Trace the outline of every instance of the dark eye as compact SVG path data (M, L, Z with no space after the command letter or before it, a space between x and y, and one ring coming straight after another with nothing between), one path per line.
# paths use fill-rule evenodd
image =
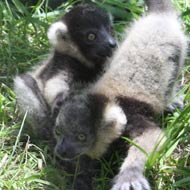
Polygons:
M77 137L79 141L85 141L86 140L86 136L82 133L77 136Z
M88 40L90 41L94 41L96 39L96 35L93 33L89 33L87 37Z

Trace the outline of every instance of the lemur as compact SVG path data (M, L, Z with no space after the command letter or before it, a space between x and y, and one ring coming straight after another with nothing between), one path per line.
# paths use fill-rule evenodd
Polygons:
M109 145L123 134L129 137L144 150L149 155L154 149L157 144L164 135L162 131L153 120L153 117L163 111L173 95L176 85L176 79L184 63L186 52L187 41L170 0L147 0L148 10L148 14L135 22L126 33L126 37L120 47L116 51L110 64L102 77L88 89L81 94L72 95L66 99L58 114L54 131L57 143L55 149L56 155L63 159L72 159L80 155L86 155L93 159L100 158L108 149ZM147 156L143 152L133 145L131 145L118 173L113 182L112 190L149 190L150 186L143 173ZM77 182L80 184L85 184L85 182ZM85 180L85 176L82 180Z
M81 89L91 82L94 82L99 75L103 72L106 61L112 54L113 50L116 46L116 41L113 35L110 16L103 10L92 4L83 4L75 7L67 13L58 21L52 24L47 32L50 43L52 44L53 50L48 59L44 61L41 65L32 71L18 76L14 79L14 89L19 107L22 114L23 113L28 112L27 118L34 128L37 128L36 133L41 137L48 133L48 125L51 129L53 125L51 110L54 110L54 114L64 99L68 95L72 88L77 88Z

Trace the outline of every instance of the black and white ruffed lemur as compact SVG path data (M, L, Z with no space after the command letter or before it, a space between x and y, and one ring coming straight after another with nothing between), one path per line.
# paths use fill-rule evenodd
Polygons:
M67 13L58 21L51 25L48 31L48 37L51 44L52 44L53 50L48 59L46 60L39 66L30 72L16 76L14 80L14 89L20 111L23 113L27 112L27 119L32 126L38 137L49 138L50 132L54 124L52 114L52 110L54 111L53 115L73 88L82 89L87 86L87 84L95 81L98 76L103 72L106 61L112 54L113 50L116 46L116 42L113 36L112 27L110 17L107 13L98 7L92 4L83 4L75 7Z
M93 159L99 158L107 151L109 146L112 142L123 134L128 136L137 144L149 154L152 152L157 144L164 135L162 131L153 120L153 116L161 113L174 95L176 86L176 80L184 63L186 52L187 40L179 22L176 13L171 4L170 0L147 0L148 10L148 14L135 22L126 33L126 37L121 45L115 53L109 66L103 76L87 90L81 94L71 96L65 100L56 119L55 134L57 143L55 149L56 155L63 159L72 159L80 155L86 155ZM146 160L146 155L136 147L131 145L118 173L113 182L112 190L149 190L150 186L143 173ZM85 187L85 178L88 174L85 175L76 182L76 189L92 189L87 181Z

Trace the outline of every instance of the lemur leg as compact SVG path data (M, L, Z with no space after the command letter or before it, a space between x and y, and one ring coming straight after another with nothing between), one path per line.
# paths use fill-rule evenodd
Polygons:
M143 176L144 168L147 157L143 152L136 147L132 145L128 150L128 154L123 163L120 169L119 174L115 177L114 182L114 184L111 190L132 190L130 189L137 190L150 190L150 187L148 182L144 175ZM163 136L162 131L152 122L147 120L145 117L141 116L137 116L136 119L132 125L133 130L132 130L131 134L132 140L148 153L147 154L151 153L154 149L157 144L159 137ZM140 135L137 133L141 133ZM144 130L141 129L143 128ZM139 131L137 130L140 129Z
M14 81L14 90L17 98L17 102L19 107L22 114L25 114L27 111L27 120L31 125L33 129L32 132L35 136L44 139L48 139L52 132L51 133L51 129L53 126L53 121L51 117L50 110L39 88L37 83L33 77L31 75L27 74L23 74L21 75L16 77Z

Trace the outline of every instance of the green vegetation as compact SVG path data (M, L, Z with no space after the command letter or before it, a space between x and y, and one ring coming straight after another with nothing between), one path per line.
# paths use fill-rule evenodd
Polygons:
M48 7L46 1L39 0L36 4L26 6L19 0L2 0L0 3L0 190L59 190L64 189L66 183L64 176L68 175L63 170L59 169L54 161L53 157L45 143L37 144L28 136L23 132L23 128L25 120L18 117L18 112L16 108L16 102L14 94L12 90L12 77L17 74L27 70L46 57L49 51L49 45L47 40L46 33L49 24L56 19L80 0L70 0L54 10ZM160 124L166 131L168 139L159 153L151 155L147 161L146 174L154 190L190 190L190 76L190 59L188 58L184 69L183 88L185 95L185 108L182 110L177 110L172 114L166 116L162 116ZM138 17L143 11L143 1L139 0L131 0L127 1L121 0L108 0L100 1L94 2L111 12L114 16L114 27L118 36L121 37L124 26L128 24L133 19ZM98 189L103 190L108 188L108 183L110 176L113 176L113 172L110 167L111 157L109 161L102 160L102 165L101 174L96 180ZM190 0L174 0L176 7L182 12L181 17L188 35L190 30ZM121 161L118 155L118 165Z

